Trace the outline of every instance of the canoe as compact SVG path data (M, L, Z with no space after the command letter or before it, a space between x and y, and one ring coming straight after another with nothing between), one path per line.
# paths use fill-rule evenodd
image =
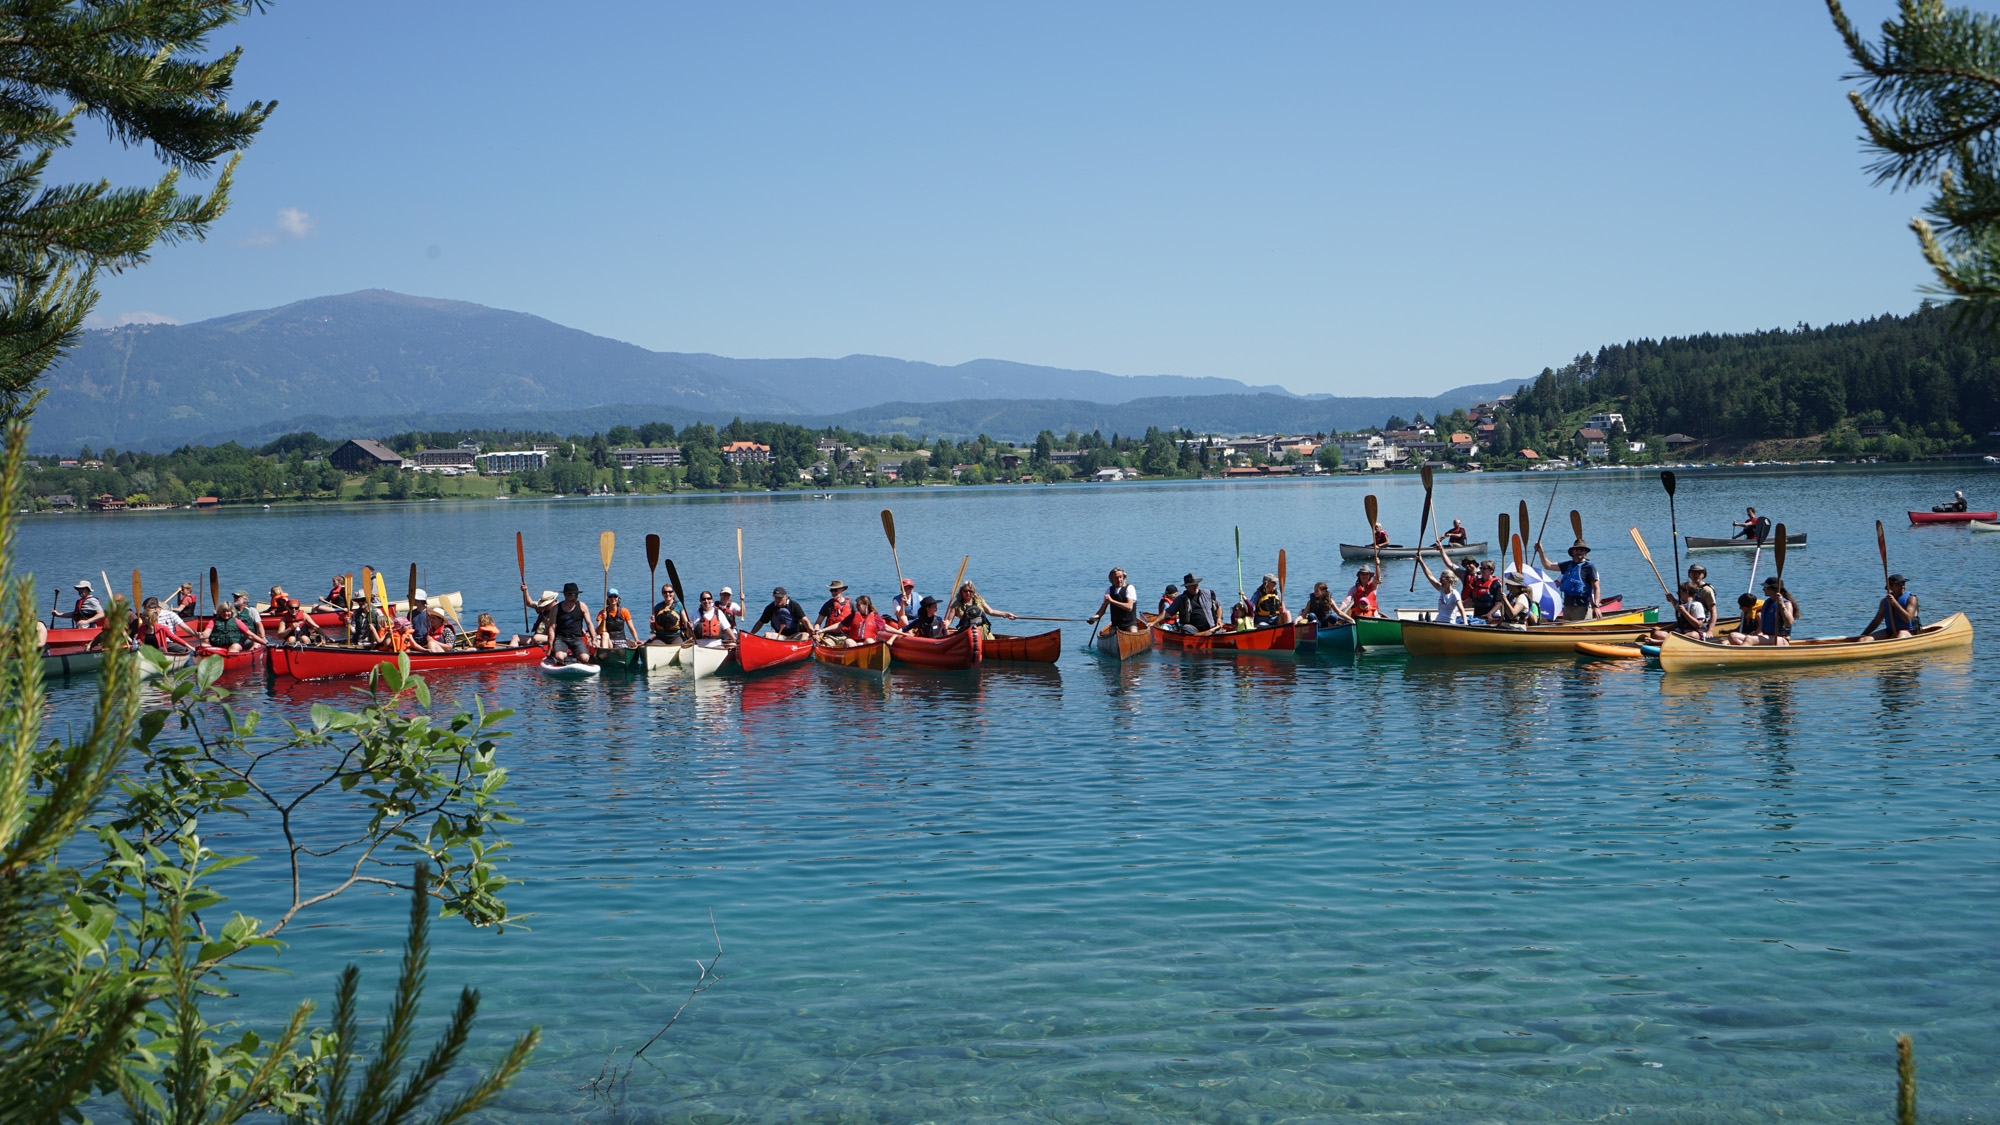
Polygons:
M1295 626L1295 651L1316 651L1318 645L1319 633L1317 622L1309 620L1299 620L1294 622Z
M1624 644L1589 642L1580 642L1575 645L1575 650L1579 655L1607 659L1641 659L1645 655L1640 646Z
M1356 648L1363 651L1373 648L1398 647L1403 644L1402 622L1398 619L1362 616L1356 618L1352 630L1353 642Z
M1977 532L2000 532L2000 522L1979 520L1970 521L1970 530Z
M1061 629L1029 636L993 635L984 639L982 647L982 660L1053 664L1058 662L1061 649Z
M1330 626L1317 626L1317 652L1353 652L1356 647L1356 626L1350 622Z
M1765 668L1888 659L1918 653L1972 646L1974 629L1963 613L1956 614L1903 639L1863 641L1853 638L1799 639L1785 646L1735 646L1671 635L1662 642L1659 657L1662 668L1668 671L1751 670Z
M345 627L346 615L340 611L322 611L308 614L308 618L317 626L323 629ZM280 619L275 615L260 612L260 623L267 632L274 630L280 625ZM196 628L206 628L212 626L213 614L186 618L190 625Z
M1912 524L1939 524L1970 523L1974 521L1992 522L2000 519L2000 511L1969 512L1926 512L1911 511L1907 513Z
M381 663L395 663L396 655L378 649L341 646L298 646L280 645L269 648L269 664L273 675L303 680L364 676ZM411 671L423 673L446 669L470 668L529 662L539 663L547 653L540 644L509 648L453 650L445 653L408 653Z
M1721 550L1728 549L1755 550L1759 542L1753 538L1712 538L1683 535L1683 545L1688 550ZM1788 548L1804 546L1807 542L1807 533L1792 533L1788 532L1784 540ZM1774 547L1777 541L1775 534L1764 539L1763 546L1768 549Z
M753 674L771 669L800 663L811 660L814 642L809 638L797 641L770 638L746 632L739 634L737 653L739 670L747 674Z
M985 640L977 629L966 629L939 639L905 636L893 638L888 646L898 664L925 669L955 671L970 669L982 662Z
M829 666L852 671L874 674L886 672L891 662L890 647L881 641L867 644L842 646L815 644L813 650L814 660Z
M96 642L102 631L101 626L87 628L48 628L45 643L50 646L85 646Z
M736 650L721 644L698 642L680 646L677 653L677 665L696 679L710 677L717 673Z
M552 664L545 661L537 663L536 667L544 676L560 679L583 679L598 676L601 670L597 664L580 663Z
M221 657L225 674L240 672L254 666L259 660L265 650L264 646L254 646L242 651L231 653L219 648L204 645L199 649L195 659L201 660L211 656Z
M1460 625L1431 622L1403 622L1404 647L1412 656L1435 657L1537 656L1575 656L1579 643L1634 645L1653 630L1653 622L1640 620L1600 621L1533 625L1523 629L1481 625ZM1719 627L1734 628L1737 619L1725 618Z
M1116 658L1121 662L1151 650L1153 643L1150 628L1135 632L1121 631L1107 624L1097 635L1095 641L1096 650L1102 655Z
M101 669L104 657L103 651L83 645L47 645L42 652L41 668L44 676L70 676L94 674Z
M1615 595L1600 602L1600 617L1594 620L1600 623L1610 620L1622 621L1629 617L1634 620L1652 621L1657 619L1657 612L1652 606L1630 611L1623 610L1622 595ZM1436 611L1434 607L1399 607L1396 611L1398 620L1409 620L1428 621L1434 618ZM1558 621L1550 624L1576 624L1568 622Z
M1429 545L1417 547L1394 544L1376 548L1371 546L1341 543L1338 547L1343 560L1396 559L1414 559L1420 551L1430 557L1436 557L1436 547ZM1474 557L1489 553L1488 542L1468 542L1461 546L1448 546L1444 548L1446 555L1453 558Z
M1242 631L1226 631L1202 634L1187 634L1154 626L1151 631L1155 643L1164 649L1192 652L1236 653L1241 652L1290 652L1296 650L1297 638L1296 622Z

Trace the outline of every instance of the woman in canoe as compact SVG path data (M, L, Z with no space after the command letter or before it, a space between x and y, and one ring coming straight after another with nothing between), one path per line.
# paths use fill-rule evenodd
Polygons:
M1114 566L1108 574L1108 586L1097 609L1086 621L1094 627L1108 614L1111 626L1122 632L1136 632L1144 628L1138 620L1137 605L1138 594L1135 586L1131 584L1125 571Z
M1420 551L1415 558L1425 578L1438 592L1437 608L1434 618L1438 623L1461 624L1472 623L1462 595L1458 587L1458 576L1452 567L1441 543L1436 547L1441 561L1441 572L1435 576L1430 572Z
M182 582L162 607L183 618L196 612L199 604L199 599L192 582Z
M1506 576L1501 592L1485 619L1491 625L1523 628L1535 622L1535 604L1523 576L1516 572L1509 572Z
M693 635L697 643L718 644L733 646L737 639L736 629L727 612L719 607L713 595L704 590L700 595L696 613L691 619Z
M1314 622L1318 627L1330 629L1341 624L1351 624L1352 619L1342 612L1331 593L1327 582L1316 582L1301 612L1301 617Z
M1916 595L1907 591L1905 576L1893 573L1886 581L1887 592L1878 605L1876 613L1862 633L1863 640L1896 639L1909 636L1923 628L1919 615L1919 604Z
M1379 617L1379 580L1372 567L1364 563L1357 571L1355 582L1348 592L1342 608L1348 618Z
M1251 596L1252 626L1259 628L1288 623L1291 619L1290 611L1285 605L1278 586L1276 574L1264 574L1258 589Z
M946 625L954 631L962 631L975 627L981 628L983 635L991 636L991 617L1001 617L1011 620L1018 620L1018 616L992 607L979 595L973 583L965 582L959 588L952 604Z
M606 590L606 604L596 617L596 645L601 648L625 648L636 647L639 642L630 611L623 606L621 595L615 587Z
M883 640L891 630L886 620L877 612L870 596L862 595L853 600L851 609L846 615L841 629L849 644L865 644Z
M686 614L677 599L677 593L672 584L662 584L660 591L660 600L653 609L651 619L651 640L664 644L679 645L685 642L692 630Z
M178 614L164 608L158 598L148 597L143 602L137 638L143 643L149 644L163 652L172 655L190 652L197 638L168 623L169 619L184 627L184 623Z
M918 604L915 615L904 628L891 627L892 632L928 639L941 639L950 634L938 612L938 603L935 597L925 596Z

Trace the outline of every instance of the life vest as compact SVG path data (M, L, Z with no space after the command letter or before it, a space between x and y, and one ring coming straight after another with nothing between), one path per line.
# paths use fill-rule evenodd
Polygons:
M912 620L907 630L911 634L922 638L939 639L947 635L943 619L935 613L928 617L920 615Z
M1376 588L1365 589L1358 583L1349 590L1349 596L1353 604L1352 611L1354 616L1379 616Z
M885 620L877 613L850 612L845 619L845 634L854 641L864 643L879 640Z
M1372 544L1377 547L1389 545L1390 539L1386 530L1376 530L1372 536Z
M488 649L497 647L499 631L497 625L479 625L473 643L475 648Z
M1108 594L1113 602L1110 608L1111 623L1120 630L1127 630L1136 624L1137 610L1137 589L1130 584L1108 588ZM1131 609L1123 608L1116 604L1121 601L1131 603Z
M599 612L597 616L598 631L605 633L614 641L630 637L632 633L632 620L629 611L621 605L614 610L608 608Z
M1279 594L1274 591L1261 594L1256 597L1254 605L1254 611L1257 617L1278 617L1282 610L1282 600Z
M383 645L389 651L399 653L410 651L414 638L414 629L407 618L396 618L384 638Z
M694 622L694 635L700 639L716 639L722 637L724 630L722 612L712 609L709 613L697 616Z
M1559 588L1565 599L1587 600L1590 582L1596 575L1595 567L1587 560L1567 564L1562 567Z

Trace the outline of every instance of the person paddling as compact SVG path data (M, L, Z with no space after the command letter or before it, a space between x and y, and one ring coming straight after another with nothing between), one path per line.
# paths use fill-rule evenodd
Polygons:
M1371 537L1371 543L1373 547L1378 548L1390 546L1390 539L1389 535L1380 522L1372 524Z
M561 599L552 607L553 635L547 659L548 664L590 663L591 652L587 638L592 620L592 612L580 596L580 588L576 582L564 583Z
M1905 575L1893 574L1887 578L1885 595L1880 601L1875 615L1861 632L1864 639L1897 639L1910 636L1923 628L1919 613L1919 603L1916 594L1907 591Z
M1469 540L1468 530L1464 527L1461 520L1454 519L1451 526L1444 534L1444 541L1449 547L1457 548L1466 546Z
M1184 588L1162 616L1162 624L1171 617L1175 629L1183 633L1200 634L1217 631L1222 625L1218 602L1215 595L1201 586L1202 580L1191 572L1184 576L1182 584Z
M1108 586L1097 609L1086 621L1094 627L1108 614L1111 627L1120 632L1137 632L1143 628L1138 619L1137 606L1138 592L1123 569L1115 567L1108 573Z
M1749 540L1763 541L1771 535L1772 521L1767 517L1758 516L1755 507L1747 507L1745 520L1732 523L1732 527L1739 529L1734 537Z
M162 606L163 609L173 612L177 617L184 618L196 612L199 604L199 599L192 582L183 582Z
M107 618L102 602L95 596L92 585L86 580L79 580L74 583L75 603L70 611L53 611L53 616L69 618L74 628L100 628L105 625Z
M1945 504L1934 506L1932 510L1939 513L1963 513L1969 511L1969 504L1963 490L1955 491L1953 500Z

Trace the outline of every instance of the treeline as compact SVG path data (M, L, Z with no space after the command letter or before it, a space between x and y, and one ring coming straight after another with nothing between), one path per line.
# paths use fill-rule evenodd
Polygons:
M309 434L289 436L254 450L231 443L213 447L185 446L163 455L106 449L96 454L88 446L79 451L79 461L102 461L103 468L64 468L48 457L29 462L37 469L24 475L24 493L45 505L50 497L67 494L80 506L97 496L108 495L137 504L156 503L185 504L202 495L234 500L288 497L312 498L336 495L346 478L321 459L331 444Z
M2000 425L2000 340L1956 329L1951 311L1927 306L1908 316L1885 316L1855 323L1741 334L1633 341L1579 356L1560 369L1545 369L1512 403L1507 449L1559 442L1583 412L1608 406L1625 414L1627 428L1634 436L1682 433L1698 438L1748 440L1825 436L1825 450L1838 454L1942 452L1966 447Z

